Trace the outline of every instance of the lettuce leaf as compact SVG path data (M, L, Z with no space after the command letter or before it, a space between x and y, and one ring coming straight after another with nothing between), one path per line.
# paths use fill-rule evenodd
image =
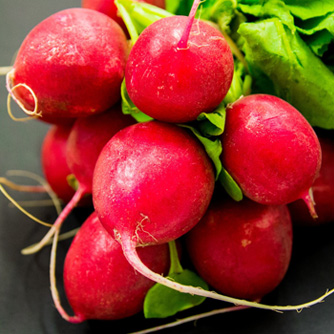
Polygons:
M242 23L238 31L244 40L244 50L254 82L258 83L258 76L262 79L266 77L271 81L275 94L293 105L305 116L312 126L316 126L328 129L334 129L334 111L333 107L334 103L334 75L312 51L300 37L298 33L293 34L290 29L286 26L277 18L262 20L250 23Z

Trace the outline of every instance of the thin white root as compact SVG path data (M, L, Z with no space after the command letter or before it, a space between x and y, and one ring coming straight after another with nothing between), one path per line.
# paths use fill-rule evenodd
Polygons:
M9 92L7 99L7 111L12 120L17 121L26 121L37 117L41 117L42 116L42 112L38 110L38 100L36 95L32 89L32 88L27 85L27 84L22 83L12 86L12 78L14 71L13 69L7 73L6 78L6 85L7 89ZM34 110L30 110L26 109L23 103L15 96L14 92L18 87L22 87L26 89L27 89L32 96L34 101ZM12 112L11 109L11 98L15 99L14 100L23 111L29 117L19 118L15 117Z
M7 199L17 208L24 214L34 221L40 224L51 228L52 224L47 223L37 218L31 214L18 204L8 193L3 187L0 183L0 190Z
M33 254L37 252L45 246L51 239L55 233L55 232L59 230L64 222L64 221L68 216L70 213L83 197L86 192L87 191L83 188L79 187L72 198L67 204L61 212L52 226L43 238L37 243L31 246L24 248L21 252L22 254L27 255Z
M61 241L66 240L75 236L79 229L80 228L76 228L74 229L64 233L60 234L58 238L58 241ZM43 246L48 246L52 244L55 236L54 237L47 241ZM39 244L37 243L36 243L24 248L26 249L30 249L35 247ZM24 250L21 250L22 254Z
M213 299L218 300L236 305L261 309L271 310L280 313L287 311L299 311L317 304L324 301L325 298L334 293L334 289L327 291L321 296L311 301L302 304L281 306L277 305L268 305L241 299L233 298L225 295L219 294L213 291L209 291L196 287L184 285L173 281L152 271L142 262L137 253L135 243L128 237L122 237L121 241L124 254L131 265L140 273L146 277L156 282L175 290L183 293L187 293Z
M62 209L61 203L59 199L44 178L32 172L21 170L10 170L5 173L9 176L17 176L26 177L34 180L42 185L42 186L48 194L53 203L53 204L58 215L61 213Z
M226 313L237 311L247 309L247 307L241 306L234 306L232 307L227 307L210 311L203 313L191 316L181 319L179 319L173 322L158 326L143 330L130 333L128 334L145 334L150 333L169 328L174 327L190 322L216 315Z
M7 73L11 71L12 70L12 66L2 66L4 67L0 67L0 76L7 75Z

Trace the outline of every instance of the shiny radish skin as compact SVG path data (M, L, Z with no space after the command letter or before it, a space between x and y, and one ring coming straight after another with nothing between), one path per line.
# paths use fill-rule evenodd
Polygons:
M224 98L231 84L234 69L232 53L225 39L219 31L203 21L195 20L191 27L189 38L185 41L183 34L189 23L190 17L182 16L171 16L157 21L146 28L141 34L131 50L125 72L126 87L132 101L141 111L157 120L176 123L181 123L195 120L200 113L213 111Z
M319 174L312 186L314 200L316 204L316 209L318 217L315 219L310 216L304 202L300 200L293 202L288 205L292 219L293 224L300 226L315 226L334 222L334 207L333 203L334 193L334 141L330 136L318 135L322 151L322 163Z
M96 164L93 180L93 204L101 222L109 233L116 237L121 242L126 239L138 246L163 243L179 238L197 224L206 211L213 193L215 180L213 167L203 147L195 137L186 130L175 125L154 121L136 124L118 132L103 148Z
M125 65L128 53L128 46L125 34L118 24L110 18L103 14L93 10L80 8L69 8L56 13L45 19L32 29L23 42L19 50L12 70L8 75L7 87L11 94L23 104L26 109L32 111L36 107L32 92L22 86L13 90L14 85L25 84L32 90L38 102L38 111L47 122L58 122L59 119L92 115L106 110L120 100L120 88L124 75Z
M68 177L72 174L66 160L66 148L67 142L71 129L72 125L67 126L53 125L50 128L44 138L41 150L41 163L44 177L57 196L66 203L73 197L75 190L68 184Z
M246 196L255 201L262 204L271 204L275 205L286 204L301 198L307 202L313 215L314 215L309 191L319 171L321 163L321 150L319 141L313 129L303 116L292 105L277 97L264 94L255 94L241 98L227 107L225 130L221 138L223 147L221 159L224 166L239 185Z
M121 105L117 105L106 112L88 117L80 118L77 119L73 126L67 142L66 151L66 157L68 165L71 171L75 176L80 185L84 186L86 193L92 193L92 183L94 170L96 162L101 151L105 144L120 130L135 123L135 121L131 116L122 114Z
M199 224L187 234L186 239L188 253L196 269L203 279L216 291L233 297L255 301L260 299L276 288L285 276L290 262L292 249L292 226L289 212L286 205L278 206L262 205L247 199L237 202L225 198L214 201Z
M74 312L74 317L68 317L68 321L80 322L91 319L108 320L120 319L134 315L142 310L145 296L148 290L155 283L135 271L125 258L121 246L105 230L94 212L84 223L75 237L67 253L64 265L64 286L67 298ZM147 266L156 272L167 274L169 266L169 255L168 244L145 247L138 250L140 257Z

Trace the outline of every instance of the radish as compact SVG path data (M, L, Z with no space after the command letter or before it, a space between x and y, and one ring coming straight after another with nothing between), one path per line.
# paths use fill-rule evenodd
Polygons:
M305 205L301 200L296 201L288 205L289 207L293 223L297 225L305 225L312 226L334 222L334 208L333 204L334 192L334 142L331 137L320 134L319 139L322 151L322 165L318 176L312 186L314 200L316 204L316 209L318 217L314 219L309 215Z
M48 183L57 196L65 202L68 202L73 196L75 191L68 182L71 172L66 159L66 145L72 126L66 126L54 125L50 127L43 141L41 153L41 158L43 173Z
M302 115L292 106L280 98L264 94L254 94L242 98L227 106L225 130L222 136L223 151L221 157L223 165L230 174L239 185L246 196L255 201L262 204L286 204L301 198L307 202L311 215L316 216L311 195L311 186L319 171L321 163L321 150L319 141L313 129Z
M191 229L204 214L208 206L213 192L215 179L212 164L199 141L184 129L177 126L156 121L136 124L120 131L108 142L101 152L96 164L93 180L93 201L95 209L102 223L110 234L115 235L124 245L129 243L135 246L163 243L176 239Z
M224 294L238 298L250 300L258 300L276 288L285 275L291 258L292 244L292 226L289 212L286 205L278 206L262 205L247 199L237 202L227 198L220 198L212 203L206 214L199 224L186 235L188 253L195 267L202 278L216 290Z
M200 113L213 111L221 102L229 89L232 79L234 67L232 53L222 34L216 29L207 23L194 19L195 13L200 1L196 0L188 17L182 16L172 16L161 19L148 26L140 35L132 48L126 65L125 76L126 88L131 99L138 109L155 119L168 122L188 122L196 119Z
M78 118L72 128L67 141L66 150L66 160L71 171L78 183L78 187L75 193L58 217L50 230L38 244L24 251L25 254L38 251L61 226L66 218L78 203L87 195L92 194L92 179L96 161L101 150L111 137L121 129L134 123L133 118L122 113L118 105L107 112L102 113L88 117Z
M304 304L292 306L271 306L243 300L194 287L180 284L150 270L140 259L137 252L137 247L163 243L176 239L191 230L199 221L205 213L210 202L214 187L214 173L212 165L203 148L195 138L183 128L175 125L156 121L135 124L120 131L105 145L100 154L95 167L93 179L93 204L100 221L105 228L115 239L121 243L125 257L138 272L154 281L181 292L207 297L239 305L280 311L289 310L298 310L316 304L334 292L330 290L320 297Z
M147 292L152 286L154 282L135 272L125 258L121 246L105 230L94 212L80 228L67 253L64 265L64 286L67 298L74 312L74 316L69 316L61 306L57 294L53 294L56 306L61 315L68 321L76 323L90 319L113 320L128 317L142 310L144 298ZM143 262L153 270L162 273L167 273L169 265L169 253L167 244L141 248L138 253Z
M28 115L38 117L49 122L58 122L62 119L92 115L106 110L120 100L120 87L123 79L128 50L127 40L123 31L115 21L105 15L93 10L80 8L71 8L55 13L41 22L27 35L20 48L12 69L7 76L7 89L14 99Z
M126 31L126 27L122 19L119 15L118 12L117 7L115 4L115 0L82 0L81 3L82 7L96 10L107 15L117 22L123 29L125 31ZM144 2L157 6L161 8L165 8L165 0L142 0L142 2Z

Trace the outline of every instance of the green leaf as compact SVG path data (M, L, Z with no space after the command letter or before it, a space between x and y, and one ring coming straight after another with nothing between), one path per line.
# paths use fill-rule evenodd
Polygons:
M191 295L174 290L160 284L155 284L148 292L145 297L144 304L144 314L145 318L165 318L173 315L181 311L191 308L200 304L205 300L205 297ZM167 244L169 244L171 264L168 277L174 281L186 285L193 286L208 290L208 286L206 282L196 274L189 270L184 270L181 265L175 241L172 241Z
M198 116L197 121L199 122L198 125L200 131L204 136L208 137L215 136L219 136L224 132L226 116L226 112L224 103L221 103L213 112L209 113L202 113Z
M279 18L281 22L288 26L293 33L295 31L294 18L291 14L289 9L283 1L277 0L267 0L260 4L256 4L248 5L240 3L237 7L245 14L249 14L261 18L268 18L275 17Z
M236 13L236 0L206 0L200 4L199 8L196 15L199 18L203 20L208 20L219 24L220 28L224 31L228 31L230 30L229 26Z
M310 18L323 16L329 13L334 11L334 4L332 0L284 0L287 6L293 15L298 17L304 20L310 19Z
M153 119L149 116L140 111L134 104L130 98L127 91L125 83L125 79L124 79L121 86L122 109L122 113L130 115L138 122L145 122L151 120Z
M232 103L238 99L242 96L250 94L251 91L252 79L250 75L247 72L244 65L239 61L235 59L235 64L233 77L231 85L224 99L224 104Z
M243 194L241 189L228 172L223 168L219 176L219 181L224 188L225 190L231 197L233 199L236 201L241 201L243 198Z
M183 127L189 129L197 138L202 144L204 147L209 157L212 161L215 167L216 171L216 181L222 169L222 167L220 156L222 151L222 147L221 142L218 137L212 140L202 135L199 130L194 127L190 125L184 124L179 124L180 127Z
M121 16L125 23L129 32L132 42L135 43L140 33L147 27L151 24L158 20L162 18L168 17L173 15L173 14L165 10L153 5L142 2L127 0L115 0L115 3L119 11Z
M79 186L79 182L75 176L74 174L68 174L66 178L68 185L76 191L78 190Z
M308 45L317 56L322 57L327 50L329 49L329 45L333 42L333 35L331 34L326 30L323 30L316 33L309 37L305 38L304 39Z
M289 28L281 23L279 19L274 18L266 20L241 24L238 31L245 41L244 48L247 62L250 64L250 69L255 68L257 72L250 72L255 83L258 79L257 74L261 72L271 81L275 91L275 95L279 96L297 108L306 118L312 126L316 126L328 129L334 129L334 110L332 106L334 105L334 75L312 51L300 37L298 33L293 34Z
M205 297L197 296L179 292L159 284L155 284L148 292L145 298L144 305L144 314L145 318L165 318L174 315L179 312L201 304L205 299ZM187 269L179 273L174 273L168 276L173 280L184 285L189 285L202 288L207 290L208 286L206 282L193 272Z

